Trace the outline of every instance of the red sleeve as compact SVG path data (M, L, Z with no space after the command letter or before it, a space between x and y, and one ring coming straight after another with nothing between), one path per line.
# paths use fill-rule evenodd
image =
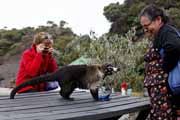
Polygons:
M57 62L56 62L55 58L52 57L50 62L49 65L50 65L49 68L49 72L55 72L58 68Z
M38 75L38 71L39 72L42 59L42 54L40 53L36 53L35 56L33 56L29 53L27 52L23 54L23 59L22 63L23 63L25 67L25 71L28 72L26 73L33 77Z

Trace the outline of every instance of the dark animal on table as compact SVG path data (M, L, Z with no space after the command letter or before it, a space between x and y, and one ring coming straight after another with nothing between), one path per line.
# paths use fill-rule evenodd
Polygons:
M65 66L61 68L57 71L53 73L48 74L39 76L31 79L21 84L22 85L17 86L11 91L10 95L10 99L14 99L14 97L19 90L25 87L30 85L34 85L46 82L57 81L58 81L60 87L60 91L59 92L62 97L66 99L72 99L70 96L74 90L75 88L86 89L90 89L91 94L94 99L97 100L98 100L98 88L100 85L101 80L103 80L107 75L111 75L115 72L119 71L121 69L112 66L111 64L94 64L90 65L71 65Z

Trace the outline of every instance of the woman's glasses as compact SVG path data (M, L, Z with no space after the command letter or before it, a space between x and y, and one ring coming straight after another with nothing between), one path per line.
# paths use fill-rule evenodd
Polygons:
M152 21L147 24L141 25L144 27L142 28L147 28L151 25Z

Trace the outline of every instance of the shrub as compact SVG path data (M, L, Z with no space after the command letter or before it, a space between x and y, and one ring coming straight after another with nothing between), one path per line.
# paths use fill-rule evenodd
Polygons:
M143 72L144 67L144 63L143 56L147 48L148 43L148 39L145 39L140 42L135 42L137 43L132 42L132 38L134 34L131 31L126 34L126 36L112 35L113 36L108 35L104 35L98 39L94 40L90 43L90 48L83 54L87 56L86 57L94 59L96 63L111 63L121 68L121 71L114 75L106 79L106 82L110 83L116 90L119 90L120 83L123 82L128 82L131 87L136 91L141 91L143 90L143 86L144 70Z

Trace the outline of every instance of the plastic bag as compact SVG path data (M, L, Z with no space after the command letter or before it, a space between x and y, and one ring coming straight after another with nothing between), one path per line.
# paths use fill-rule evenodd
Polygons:
M58 82L56 81L52 81L54 82L47 82L46 87L46 91L57 89L59 86Z

